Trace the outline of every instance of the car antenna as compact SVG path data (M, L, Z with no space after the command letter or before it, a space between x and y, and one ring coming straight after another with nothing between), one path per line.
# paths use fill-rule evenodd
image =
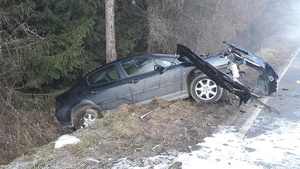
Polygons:
M200 38L200 36L202 33L203 32L199 31L196 42L194 47L193 52L195 52L198 45L198 42Z

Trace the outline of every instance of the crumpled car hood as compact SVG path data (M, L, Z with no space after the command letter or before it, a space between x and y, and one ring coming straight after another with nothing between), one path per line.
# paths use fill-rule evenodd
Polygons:
M208 62L206 61L200 56L196 54L184 45L178 44L177 47L177 54L181 57L186 57L199 69L215 82L217 84L223 88L237 95L240 99L240 105L242 102L245 103L253 96L258 96L252 94L245 86L234 77L219 70ZM268 85L267 95L277 91L277 82L278 76L276 72L272 66L263 59L256 55L240 47L230 43L224 42L229 45L232 49L230 50L237 50L229 52L234 55L231 59L232 61L234 58L234 62L238 62L238 64L245 64L255 69L261 73L260 77L264 84L264 85Z

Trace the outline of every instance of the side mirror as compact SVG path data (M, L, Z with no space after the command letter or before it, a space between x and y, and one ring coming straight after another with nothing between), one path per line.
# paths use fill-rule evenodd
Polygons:
M155 65L154 68L154 70L160 72L160 74L164 73L166 70L166 68L160 65Z

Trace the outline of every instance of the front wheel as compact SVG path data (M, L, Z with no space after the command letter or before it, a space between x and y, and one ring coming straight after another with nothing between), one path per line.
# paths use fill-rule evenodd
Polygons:
M190 92L193 99L198 102L211 103L213 103L217 101L221 98L223 92L223 88L222 88L215 83L215 82L205 75L200 75L193 79L193 80L190 86Z

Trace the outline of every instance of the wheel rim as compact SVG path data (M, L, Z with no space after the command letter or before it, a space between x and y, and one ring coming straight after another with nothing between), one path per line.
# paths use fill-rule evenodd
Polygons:
M81 128L84 128L89 126L94 123L97 118L98 118L98 114L96 110L92 109L86 109L85 112L84 116L82 118L83 122L81 126Z
M195 88L195 92L198 97L203 100L210 100L214 98L217 94L218 87L214 81L210 79L204 79L200 80L196 85Z

